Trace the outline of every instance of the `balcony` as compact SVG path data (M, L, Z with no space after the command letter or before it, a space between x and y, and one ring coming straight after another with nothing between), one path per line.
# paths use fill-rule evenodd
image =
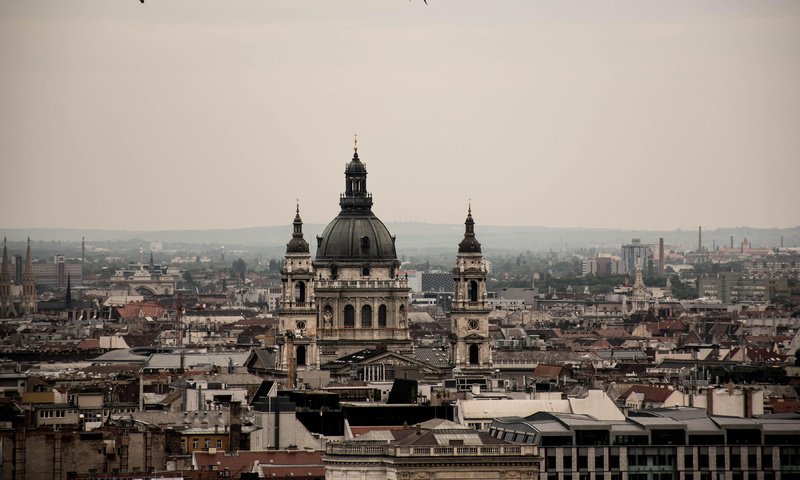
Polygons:
M399 457L421 457L484 456L538 456L538 447L531 445L503 445L481 446L399 446L384 444L355 445L351 444L327 443L326 448L326 454L337 455L347 455L370 456L377 455Z
M408 289L408 281L404 278L398 278L387 280L372 280L368 279L362 280L317 280L314 285L316 290L333 289Z

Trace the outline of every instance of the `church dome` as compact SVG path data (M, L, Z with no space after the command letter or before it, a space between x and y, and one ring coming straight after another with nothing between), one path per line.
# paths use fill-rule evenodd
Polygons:
M316 261L347 262L370 262L379 263L396 261L397 257L393 238L384 224L375 215L346 215L340 214L328 224L319 240L316 256Z
M372 196L367 192L366 185L367 170L365 164L361 162L356 149L352 159L346 166L345 172L346 182L345 193L340 196L340 214L330 222L321 235L317 237L318 242L315 260L319 262L326 261L348 263L352 262L365 263L384 263L397 261L394 238L383 223L371 212Z

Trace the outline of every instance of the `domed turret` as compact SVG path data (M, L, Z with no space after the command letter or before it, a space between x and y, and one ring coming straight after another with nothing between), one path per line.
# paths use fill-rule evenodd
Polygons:
M463 240L459 244L459 253L481 253L481 245L475 237L474 228L474 221L471 214L471 205L468 210L468 215L465 222L465 235Z
M302 229L302 221L299 212L299 204L298 202L295 218L293 222L293 231L292 238L289 243L287 243L286 253L309 253L309 246L306 240L304 239Z
M367 172L365 164L361 162L356 147L351 161L346 165L345 174L346 181L345 192L340 198L340 213L326 227L321 236L317 237L318 243L315 262L368 263L374 264L393 263L397 260L394 238L383 223L372 212L372 197L366 189Z

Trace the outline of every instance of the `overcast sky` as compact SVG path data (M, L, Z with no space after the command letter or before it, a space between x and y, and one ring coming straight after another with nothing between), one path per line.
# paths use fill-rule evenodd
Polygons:
M60 227L138 229L229 228L291 223L297 197L306 223L326 223L337 214L344 166L351 156L353 132L358 132L360 157L367 163L375 213L385 221L463 222L469 197L478 224L661 229L731 226L795 226L800 224L800 1L529 1L405 0L321 1L139 0L0 0L0 225L7 227Z

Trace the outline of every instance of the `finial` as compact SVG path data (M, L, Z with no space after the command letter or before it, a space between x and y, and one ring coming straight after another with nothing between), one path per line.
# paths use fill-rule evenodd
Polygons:
M296 198L296 213L299 214L299 198Z
M358 140L357 139L358 136L357 133L354 133L354 152L357 152L358 145L357 144Z
M471 214L471 198L469 198L468 201L468 214Z

